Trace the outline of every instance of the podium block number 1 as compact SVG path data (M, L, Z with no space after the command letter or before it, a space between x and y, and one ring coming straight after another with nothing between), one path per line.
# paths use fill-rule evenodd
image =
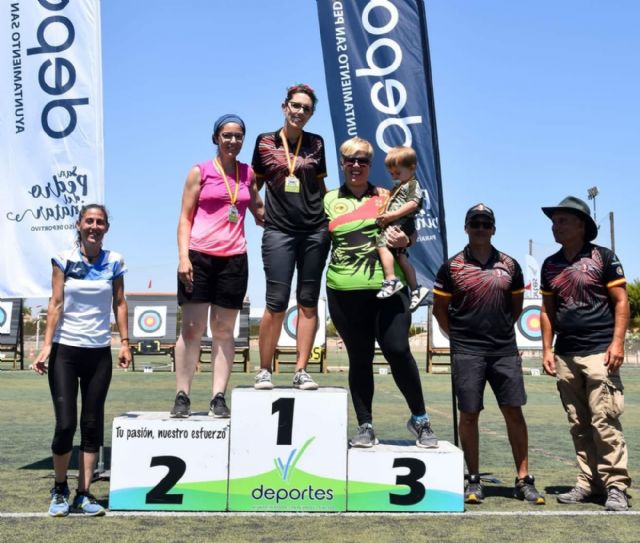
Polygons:
M311 392L285 388L275 388L269 392L240 387L233 390L232 403L234 407L230 451L229 492L229 509L233 511L341 511L346 509L346 447L347 394L344 389L324 388ZM324 415L318 420L320 411Z
M279 413L278 423L278 427L276 445L292 445L293 419L295 398L280 398L272 403L272 414Z

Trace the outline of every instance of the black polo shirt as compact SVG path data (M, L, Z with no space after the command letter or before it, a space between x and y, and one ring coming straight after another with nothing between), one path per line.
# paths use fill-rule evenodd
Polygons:
M555 353L570 356L584 356L606 351L613 337L615 313L609 293L609 288L626 284L623 268L617 256L610 249L587 243L570 263L566 258L562 249L545 260L541 270L541 293L545 296L553 296L556 303L556 313L553 325L556 336Z
M300 191L296 193L292 192L285 192L285 178L290 174L286 154L279 131L260 134L257 138L253 154L252 165L259 186L266 184L266 195L265 226L289 233L309 233L317 231L325 227L327 223L323 207L324 187L323 179L326 175L326 163L323 139L318 135L307 132L302 133L302 141L293 174L300 180ZM293 161L297 144L289 145L289 160Z
M449 336L452 352L470 354L504 356L518 354L512 312L512 296L524 292L523 274L517 261L492 247L492 253L487 263L483 265L472 256L468 246L441 266L436 278L433 289L434 294L451 298L448 313L450 332Z

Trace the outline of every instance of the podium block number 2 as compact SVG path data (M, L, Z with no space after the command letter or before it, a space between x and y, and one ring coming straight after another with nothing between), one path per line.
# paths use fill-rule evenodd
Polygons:
M166 466L168 471L164 478L161 479L159 483L148 492L145 497L145 503L150 504L182 504L183 500L183 494L167 494L175 486L185 473L187 467L185 462L181 458L174 456L157 456L151 458L150 467Z
M399 494L389 493L389 500L391 504L396 505L404 506L417 504L422 501L426 493L425 486L419 481L426 475L426 465L420 459L409 457L399 457L394 459L393 468L406 468L410 471L405 474L400 474L396 476L396 485L406 485L411 491L407 494Z

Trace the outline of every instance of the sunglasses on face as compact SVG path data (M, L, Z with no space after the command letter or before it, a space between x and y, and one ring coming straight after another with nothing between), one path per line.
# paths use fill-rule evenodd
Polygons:
M221 139L226 142L230 142L235 138L237 142L242 142L244 138L244 134L243 133L231 132L222 132L220 135Z
M351 157L343 156L342 158L344 165L354 166L357 162L361 166L369 166L371 161L369 157Z
M489 230L493 228L493 223L482 221L470 221L468 224L469 227L473 229L477 229L481 228L487 230Z
M296 112L301 110L306 114L310 114L312 111L312 107L309 106L304 104L298 103L300 102L289 101L288 104L291 109Z

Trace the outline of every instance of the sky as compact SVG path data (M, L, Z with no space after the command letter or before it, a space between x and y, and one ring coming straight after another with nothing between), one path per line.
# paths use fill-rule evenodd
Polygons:
M534 256L540 259L557 250L541 206L555 205L570 193L587 200L587 188L598 186L597 221L601 226L598 244L610 246L609 212L615 212L615 246L629 280L640 278L640 253L637 249L638 186L640 169L640 66L639 2L634 0L594 1L426 0L449 256L467 243L462 224L466 209L480 201L492 207L498 221L494 245L523 263L532 239ZM239 159L250 163L256 134L282 127L281 104L288 86L305 81L318 91L318 108L306 128L323 136L327 147L328 188L336 188L340 182L326 88L316 5L314 0L236 0L229 2L206 0L103 0L101 9L104 102L105 196L112 223L104 245L123 254L129 267L126 291L146 291L150 280L154 292L175 292L177 260L176 230L184 180L192 165L215 156L210 136L214 120L223 113L235 112L244 118L248 133ZM248 215L247 229L250 263L249 296L253 307L264 307L264 279L260 254L261 231Z

